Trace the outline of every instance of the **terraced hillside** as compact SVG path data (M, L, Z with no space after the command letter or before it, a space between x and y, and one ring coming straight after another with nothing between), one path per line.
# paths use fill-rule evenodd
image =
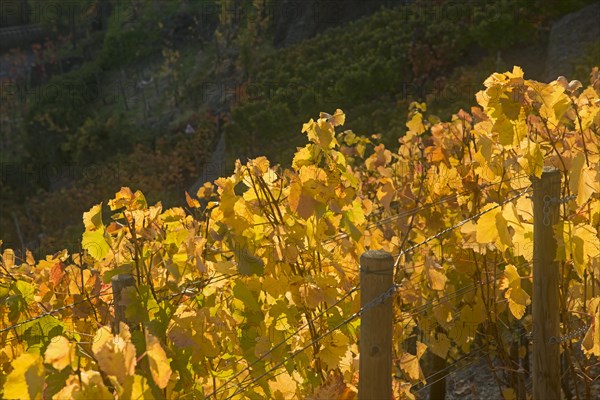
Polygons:
M458 107L466 107L480 88L482 79L512 62L532 66L526 70L538 71L540 60L527 58L532 51L543 54L551 22L556 12L563 13L581 6L584 2L564 3L562 10L550 9L544 2L507 0L503 1L445 2L424 1L384 9L369 17L329 30L289 48L275 50L264 56L255 68L255 73L238 89L240 101L232 114L232 123L227 127L232 158L262 154L266 151L269 156L282 161L290 159L292 146L302 141L294 127L316 113L337 106L344 107L353 122L349 128L359 131L373 128L372 121L376 121L376 129L393 141L404 132L404 122L396 117L404 114L410 101L427 101L433 112L445 116ZM525 54L512 55L524 48Z

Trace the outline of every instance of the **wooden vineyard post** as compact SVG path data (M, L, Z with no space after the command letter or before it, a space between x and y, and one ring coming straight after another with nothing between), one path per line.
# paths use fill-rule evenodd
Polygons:
M113 334L119 334L119 323L123 322L127 324L131 327L131 322L126 319L125 314L125 306L120 305L122 297L122 289L129 287L135 287L136 283L134 278L132 275L124 274L120 274L112 277L111 281L112 285L114 304L115 312L115 316L113 330Z
M391 296L383 297L393 285L393 272L394 262L393 258L389 253L379 250L371 250L364 253L360 259L360 296L362 313L361 317L359 347L360 354L359 363L359 389L358 396L359 400L383 399L387 400L392 399L392 347L393 313ZM377 298L386 299L382 302L377 301Z
M557 243L552 226L558 222L561 179L560 171L551 167L544 167L541 179L533 178L534 243L533 264L533 288L532 303L533 331L532 335L533 341L533 400L561 400L560 377L560 352L558 340L559 334L559 264L555 259L557 252Z

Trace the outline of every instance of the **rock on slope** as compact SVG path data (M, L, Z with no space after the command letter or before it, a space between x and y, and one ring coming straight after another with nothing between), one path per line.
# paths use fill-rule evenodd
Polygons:
M583 55L585 50L586 46L596 41L600 40L600 2L596 2L576 12L567 15L562 18L553 25L550 35L548 47L548 56L546 62L545 77L548 81L556 78L561 75L568 77L572 74L572 66L570 63Z

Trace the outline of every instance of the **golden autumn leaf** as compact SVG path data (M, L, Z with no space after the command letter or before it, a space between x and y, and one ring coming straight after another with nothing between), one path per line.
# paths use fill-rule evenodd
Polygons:
M270 164L269 160L265 157L264 156L260 156L250 161L249 164L253 169L254 174L258 176L262 176L263 175L269 171Z
M51 268L50 273L49 281L53 283L54 287L58 286L58 285L65 274L65 267L64 263L60 262L58 262Z
M290 186L289 197L288 199L291 209L304 219L308 219L314 213L317 202L311 197L307 191L298 180L294 180Z
M476 225L476 240L480 243L494 243L498 237L498 230L496 224L496 216L499 212L498 208L493 210L485 213L477 220ZM497 204L495 203L491 204L487 204L482 210L482 212L489 210Z
M126 382L122 389L122 394L119 395L126 399L154 400L156 398L153 394L151 387L149 385L148 380L145 376L137 375L138 374L128 377Z
M530 93L534 93L535 98L540 101L539 113L548 123L553 128L555 128L571 104L569 97L565 93L565 89L556 81L547 84L534 81L527 81L528 85L531 89Z
M297 388L297 382L290 374L285 373L277 376L274 380L270 380L268 383L273 396L272 398L275 400L281 400L294 398L296 394ZM300 378L299 374L297 372L293 372L295 377Z
M334 368L338 364L340 359L345 355L349 342L349 338L340 331L336 331L321 341L321 349L319 353L319 356L324 363L330 368Z
M594 193L600 193L600 174L597 169L595 170L591 167L586 166L582 167L580 177L578 181L577 200L577 205L582 205L590 199Z
M68 339L63 336L57 336L52 339L45 352L44 357L44 362L51 365L58 370L61 370L70 365L75 358L75 344L70 342Z
M413 380L419 380L421 372L420 371L419 360L417 356L409 353L404 353L401 358L400 362L400 366L403 371Z
M89 211L83 213L83 221L86 231L94 230L102 228L104 225L102 219L102 203L93 206Z
M158 339L147 331L145 333L147 354L149 361L150 369L153 379L159 388L164 389L168 383L172 373L169 360Z
M377 193L377 198L382 204L385 209L388 210L392 201L395 195L395 191L393 185L388 179L383 186L378 188Z
M582 341L582 347L584 354L589 355L587 356L594 355L597 357L600 357L600 318L597 317L598 313L598 309L600 306L600 297L592 298L588 303L588 312L595 316L593 323L588 329Z
M446 283L448 279L444 273L444 268L433 260L433 257L427 257L425 261L426 272L432 289L438 291L444 290Z
M292 167L296 170L303 166L312 164L314 155L313 153L314 145L310 144L306 146L298 149L294 156L292 163Z
M451 343L446 334L442 333L436 333L434 337L429 341L429 347L430 351L439 357L445 359L451 346Z
M406 124L406 126L410 132L414 132L415 134L419 135L425 132L425 128L423 124L423 116L422 114L417 112L414 115Z
M421 359L425 352L428 347L426 344L419 341L417 341L416 346L416 354L418 359Z
M186 198L186 202L190 208L199 208L200 206L200 204L198 200L191 197L187 191L185 193Z
M329 400L333 399L340 400L348 400L356 398L356 394L344 381L344 377L338 370L334 370L328 377L326 381L314 391L314 393L306 398L308 400Z
M505 293L505 296L508 300L509 309L515 318L520 319L523 317L527 306L530 302L530 295L521 288L521 278L515 266L511 264L506 266L504 273L506 282L503 282L504 287L508 287Z
M325 112L321 112L319 117L325 119L329 122L334 126L339 126L344 124L345 122L345 116L344 112L340 109L336 109L335 114L331 115Z
M508 302L509 308L511 312L515 317L515 318L520 319L525 315L526 305L529 301L529 296L523 289L519 287L520 288L512 288L507 291L508 296Z
M98 330L95 336L92 346L92 350L98 362L99 367L108 375L115 376L120 383L124 383L127 377L134 374L136 363L136 350L131 340L131 336L129 332L129 328L125 323L121 322L119 335L113 335L108 327L103 327Z
M214 189L214 184L210 182L205 182L198 190L196 194L196 197L200 199L208 199L213 195Z
M146 200L142 192L138 190L134 194L129 187L122 187L119 192L115 193L115 198L109 201L108 204L111 210L116 210L123 207L130 211L143 209L147 207Z
M5 267L8 268L12 268L15 264L15 255L14 250L10 249L5 249L2 255L2 263L3 261Z
M411 389L413 385L409 382L402 381L400 380L394 379L392 383L393 385L393 389L395 397L400 400L415 400L416 398L412 392L411 394Z
M508 225L500 207L496 207L498 203L489 203L483 207L482 211L490 210L481 216L476 223L476 238L478 242L483 244L488 243L492 243L502 250L511 245L512 245L512 239L508 229Z
M516 400L516 394L513 388L507 388L502 391L502 396L504 400Z
M82 370L79 375L70 375L67 379L63 388L51 398L54 400L110 400L114 399L114 397L105 385L101 375L98 371L90 370Z
M23 353L16 359L12 363L13 370L7 375L3 388L3 393L4 399L16 399L20 400L29 399L42 399L45 372L44 371L43 361L40 355L35 353Z

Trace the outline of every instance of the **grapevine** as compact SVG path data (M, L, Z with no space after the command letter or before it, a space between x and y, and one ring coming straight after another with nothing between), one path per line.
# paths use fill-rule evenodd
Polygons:
M394 298L394 398L412 399L440 376L427 377L423 371L426 353L453 360L482 355L500 360L504 369L497 368L496 377L505 394L519 385L514 366L519 361L509 349L530 333L531 274L533 229L531 200L527 198L531 177L540 177L543 166L552 165L562 171L564 184L561 218L555 228L560 244L564 320L581 319L576 336L566 324L559 340L566 350L580 339L587 367L600 357L600 323L588 319L598 313L600 262L600 82L598 68L593 69L589 87L562 78L546 84L526 79L518 66L510 72L491 74L470 113L462 110L443 123L428 115L425 104L411 103L405 134L396 149L388 149L374 137L364 137L342 128L347 116L338 108L332 115L324 112L301 127L309 143L297 150L290 168L272 165L264 156L235 164L233 174L205 184L184 206L164 209L162 203L149 204L142 192L123 187L109 202L96 204L83 214L82 252L61 251L36 260L30 252L21 259L10 249L3 249L0 276L1 397L5 398L167 398L171 399L356 398L358 377L359 257L367 249L382 249L397 257L394 285L388 294ZM132 274L137 286L125 289L121 303L131 327L122 323L117 336L111 332L115 310L109 284L116 274Z

